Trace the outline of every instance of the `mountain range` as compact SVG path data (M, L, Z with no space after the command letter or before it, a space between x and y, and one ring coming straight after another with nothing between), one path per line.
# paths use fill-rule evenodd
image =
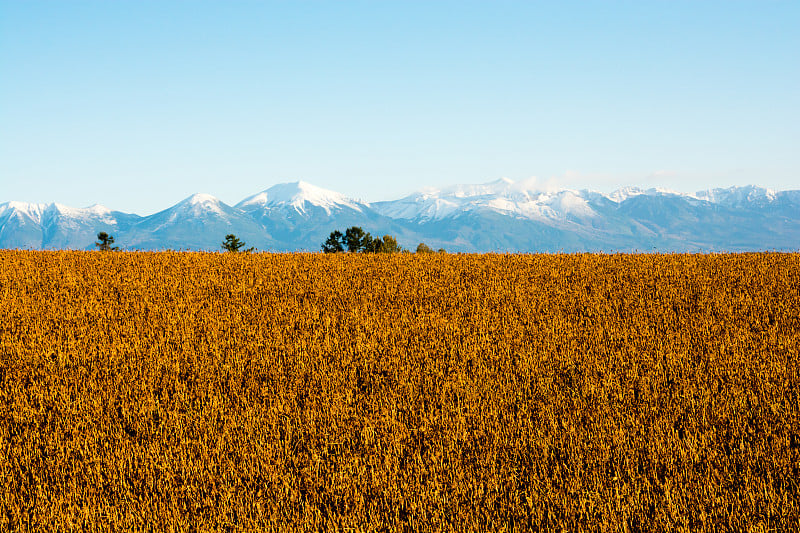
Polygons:
M754 186L713 189L690 194L661 189L624 188L608 194L586 190L538 190L504 178L490 183L426 189L397 200L364 203L302 181L278 184L231 206L208 194L194 194L166 210L147 216L118 212L100 205L82 208L11 201L0 203L0 249L93 249L98 231L111 233L122 250L217 250L229 232L261 251L317 251L331 231L357 225L377 236L392 234L402 246L414 250L419 242L456 252L632 252L636 251L689 252L777 250L800 251L800 190L776 191Z

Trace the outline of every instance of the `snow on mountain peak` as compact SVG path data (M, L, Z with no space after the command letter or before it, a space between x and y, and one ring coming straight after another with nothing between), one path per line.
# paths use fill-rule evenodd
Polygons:
M42 214L47 207L47 204L13 201L10 201L0 204L0 218L8 214L12 215L15 214L18 216L27 217L40 224Z
M51 221L56 218L65 218L75 223L103 223L112 225L116 223L110 209L100 204L95 204L89 207L83 208L77 208L57 203L53 203L46 206L42 213L42 218Z
M215 197L209 194L203 193L196 193L188 198L187 200L190 205L215 205L219 204L219 200Z
M686 194L671 189L660 187L656 187L647 189L643 189L635 186L628 186L616 190L611 193L603 196L617 203L621 203L626 200L633 197L643 195L649 196L666 195L688 196Z
M775 200L777 192L771 189L750 185L746 186L710 189L703 191L698 191L693 197L713 203L725 205L731 207L740 207L747 204L758 203L769 203Z
M515 182L507 178L501 178L494 181L480 184L472 184L456 185L443 188L426 188L421 190L419 194L423 194L429 197L443 197L466 198L494 195L507 195L513 190L517 188Z
M488 209L523 218L534 219L556 219L563 220L570 216L583 218L596 216L585 198L575 191L564 189L547 192L534 190L532 181L515 182L507 178L502 178L485 184L461 185L441 189L427 188L396 201L373 204L385 216L407 219L418 219L423 221L438 220L476 209Z
M641 195L656 196L671 195L723 205L730 207L741 207L753 204L763 204L772 202L777 196L777 191L752 185L745 186L735 186L727 188L717 188L700 191L693 194L685 193L662 187L644 189L634 186L622 188L604 196L618 203L622 202L632 197Z
M249 211L266 208L285 206L292 206L298 213L305 214L307 205L317 206L325 210L328 215L334 210L344 206L361 212L361 206L356 202L337 192L321 188L304 181L278 184L255 195L247 198L240 202L235 207Z
M104 216L111 213L110 209L100 204L95 204L89 207L83 208L77 208L68 206L58 203L53 203L49 207L64 215L77 218L94 215L97 216Z
M101 204L94 204L86 208L89 212L100 215L107 215L112 213L111 209Z
M202 217L209 214L224 217L226 216L224 211L222 202L214 196L204 193L196 193L177 204L172 210L174 211L170 220L176 220L179 212L195 217Z

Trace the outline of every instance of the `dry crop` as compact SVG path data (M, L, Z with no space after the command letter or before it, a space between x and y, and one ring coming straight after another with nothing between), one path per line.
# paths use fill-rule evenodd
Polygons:
M784 531L800 529L800 254L660 255L229 254L2 251L0 265L0 530L317 531L483 531Z

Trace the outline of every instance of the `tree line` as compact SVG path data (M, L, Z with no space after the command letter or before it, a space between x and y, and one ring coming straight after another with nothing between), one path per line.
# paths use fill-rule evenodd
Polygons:
M400 246L395 238L391 235L375 238L358 226L351 226L343 233L338 230L333 231L322 245L321 248L324 253L337 253L341 252L362 253L395 253L408 251ZM227 234L220 247L227 252L254 252L254 247L243 249L247 244L233 234ZM120 249L113 245L115 241L113 236L105 232L98 232L97 237L98 241L95 245L100 251L115 251ZM420 243L416 249L416 253L433 253L432 249L424 243ZM437 252L444 253L445 249L441 248Z
M346 251L353 253L395 253L405 251L399 245L394 237L390 235L384 235L383 237L373 238L369 232L365 232L361 227L353 226L346 229L344 233L338 230L333 231L322 245L321 248L324 253L337 253Z
M333 231L322 245L321 248L324 253L338 253L347 251L353 253L393 253L410 251L401 247L393 236L385 235L381 238L373 238L370 233L364 231L360 226L353 226L346 229L344 233L338 230ZM432 249L424 243L420 243L416 249L416 253L433 253ZM445 249L441 248L437 252L444 253Z

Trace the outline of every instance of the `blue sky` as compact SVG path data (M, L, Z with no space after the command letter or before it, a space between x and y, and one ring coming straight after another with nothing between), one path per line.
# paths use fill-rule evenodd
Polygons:
M0 0L0 201L58 202L79 207L99 203L120 210L150 215L196 192L208 192L231 204L277 183L301 179L368 201L399 197L426 186L535 178L540 184L608 191L627 185L668 187L691 192L708 187L755 184L781 189L800 186L800 1L519 2L494 1L271 2Z

